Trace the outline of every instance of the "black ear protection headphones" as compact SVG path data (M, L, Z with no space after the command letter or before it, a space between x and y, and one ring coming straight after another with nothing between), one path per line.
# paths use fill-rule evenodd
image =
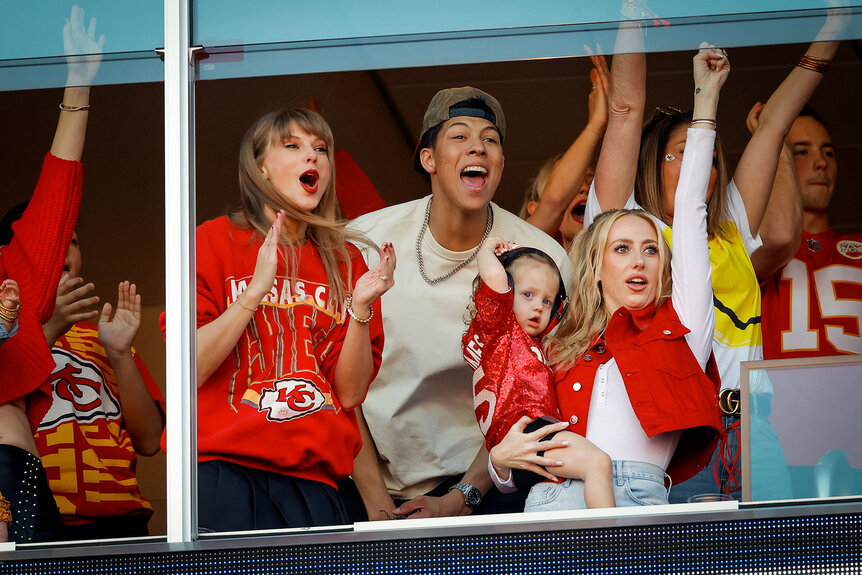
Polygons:
M564 316L568 306L568 301L564 282L556 262L546 253L538 249L530 247L516 247L505 252L497 256L501 264L506 270L509 286L514 290L514 282L513 277L508 270L511 265L520 257L528 254L533 254L545 261L556 271L559 281L558 292L552 304L550 314L550 319L548 325L539 337L543 337L558 325Z

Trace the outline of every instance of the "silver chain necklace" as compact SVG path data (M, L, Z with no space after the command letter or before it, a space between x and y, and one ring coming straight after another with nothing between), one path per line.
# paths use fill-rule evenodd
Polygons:
M431 202L433 198L430 197L426 207L424 220L415 245L419 270L422 277L428 284L432 286L449 278L473 261L477 255L482 245L489 235L493 222L493 211L490 202L487 207L487 214L486 227L483 235L478 245L468 258L463 261L447 273L439 277L432 279L428 277L425 271L421 245L430 220L430 214Z

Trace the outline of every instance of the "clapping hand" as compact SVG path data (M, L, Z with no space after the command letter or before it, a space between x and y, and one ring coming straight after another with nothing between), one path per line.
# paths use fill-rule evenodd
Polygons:
M370 307L376 300L394 285L394 272L396 265L396 258L393 244L385 241L380 248L380 262L360 277L354 286L352 297L352 305L354 309L363 310Z
M609 108L608 100L610 89L610 74L606 59L603 55L591 55L590 58L594 67L590 70L591 89L588 100L588 122L587 126L602 135L607 125Z
M279 210L273 223L265 238L263 243L259 249L253 277L248 287L242 294L244 307L253 309L258 305L265 295L269 293L274 283L280 256L280 245L279 240L285 217L285 210Z
M118 285L118 300L115 313L111 318L112 305L106 302L103 307L99 321L98 330L99 340L109 357L128 353L141 325L141 295L136 293L136 285L125 281Z
M91 295L95 288L93 283L85 283L81 277L70 277L65 273L59 282L54 310L51 318L42 326L47 342L51 345L77 322L95 319L99 314L99 310L94 308L99 302L99 297Z

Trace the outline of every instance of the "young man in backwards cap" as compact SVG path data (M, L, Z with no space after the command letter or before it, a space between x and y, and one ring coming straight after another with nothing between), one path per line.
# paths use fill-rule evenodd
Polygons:
M491 202L503 172L506 122L498 100L473 86L442 90L434 96L423 118L420 141L414 154L414 166L432 187L430 196L363 215L350 225L377 242L393 242L399 264L395 286L383 298L383 318L386 341L381 368L358 415L363 432L364 448L355 461L354 478L370 521L396 516L425 517L523 511L523 500L494 491L487 467L488 455L475 419L471 388L472 372L463 360L459 342L465 329L463 318L477 271L476 255L488 235L546 251L556 261L568 285L572 268L563 249L551 237Z

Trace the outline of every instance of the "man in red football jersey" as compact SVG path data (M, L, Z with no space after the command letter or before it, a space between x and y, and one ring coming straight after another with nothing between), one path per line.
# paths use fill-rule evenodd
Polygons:
M762 285L762 315L765 359L823 356L862 353L862 233L841 234L829 227L828 207L834 194L838 169L835 149L826 126L813 110L806 108L795 121L788 136L792 149L801 193L804 227L801 244L795 256L779 271Z

